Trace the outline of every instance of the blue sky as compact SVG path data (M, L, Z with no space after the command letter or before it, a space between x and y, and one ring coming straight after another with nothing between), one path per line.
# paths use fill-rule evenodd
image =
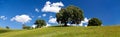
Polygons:
M13 21L10 20L13 18L15 18L15 16L19 16L18 17L23 15L27 15L28 17L26 22L25 20L25 24L29 26L33 25L33 23L34 23L36 19L40 18L45 20L48 24L53 24L57 22L54 22L56 12L45 11L41 11L45 6L48 1L52 4L55 3L62 3L63 5L64 6L60 5L58 5L63 7L57 7L59 8L63 8L70 5L74 5L78 7L84 11L84 16L87 18L97 17L98 18L101 20L102 20L104 26L111 25L113 25L120 24L120 16L119 18L120 10L120 2L119 2L120 0L0 0L0 27L10 26L9 27L14 29L18 28L16 29L21 29L22 25L22 22L19 22L15 20L17 19L13 19ZM51 23L50 21L49 23L50 19L52 19ZM27 16L22 16L25 17Z

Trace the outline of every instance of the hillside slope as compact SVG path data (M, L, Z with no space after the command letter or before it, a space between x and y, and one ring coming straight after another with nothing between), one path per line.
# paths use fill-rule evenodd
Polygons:
M2 28L0 28L0 34L10 32L22 31L20 30L14 30Z
M0 28L0 35L1 33L10 32L11 30Z
M1 34L0 33L0 37L120 37L120 26L107 26L103 27L49 27L36 29L30 30L25 30L19 31L9 32Z

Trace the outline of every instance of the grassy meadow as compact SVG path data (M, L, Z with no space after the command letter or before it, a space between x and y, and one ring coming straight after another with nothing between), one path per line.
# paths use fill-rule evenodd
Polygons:
M86 27L75 26L72 26L68 27L45 27L37 29L27 30L10 30L4 29L0 29L0 37L120 37L120 26L100 26L102 27L98 26L94 26Z

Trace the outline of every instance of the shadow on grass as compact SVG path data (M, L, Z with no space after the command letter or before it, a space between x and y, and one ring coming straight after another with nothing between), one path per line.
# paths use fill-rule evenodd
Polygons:
M0 33L4 33L9 32L12 30L0 30Z

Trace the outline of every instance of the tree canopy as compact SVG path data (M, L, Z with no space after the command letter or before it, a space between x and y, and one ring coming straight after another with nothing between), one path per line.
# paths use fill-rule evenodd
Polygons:
M6 29L10 29L9 26L6 26Z
M81 23L82 19L83 21L84 19L83 11L79 8L75 6L71 5L65 8L63 8L59 11L60 12L56 14L56 16L57 20L56 20L59 24L59 22L63 24L65 25L63 26L67 26L67 23L73 24L77 24Z
M36 28L41 28L42 26L46 26L46 22L45 21L41 19L37 19L34 24L37 25Z

